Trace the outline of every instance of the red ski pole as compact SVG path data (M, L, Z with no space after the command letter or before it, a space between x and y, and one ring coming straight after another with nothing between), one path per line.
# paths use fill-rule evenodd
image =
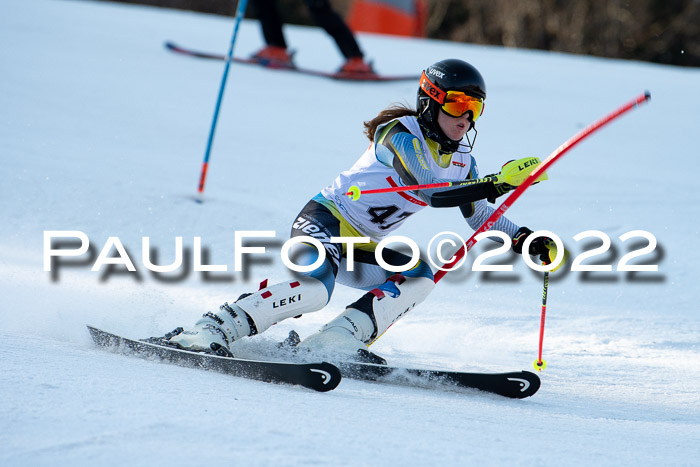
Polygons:
M361 190L357 185L351 186L346 194L354 201L358 200L361 195L396 192L415 191L438 188L470 186L488 183L505 183L514 186L518 185L532 173L540 162L539 158L535 157L527 157L517 160L512 160L503 165L500 172L494 175L490 175L479 179L472 179L424 184L418 184L406 186L395 186L382 188ZM542 181L547 180L547 176L543 173L537 181Z
M559 147L542 162L537 167L501 204L492 214L474 233L460 249L455 253L451 259L441 267L434 277L436 284L451 269L455 267L461 259L473 246L476 242L475 238L478 234L490 230L496 222L512 205L534 182L541 175L555 162L581 141L608 123L650 99L650 92L645 92L621 107L585 128Z
M541 316L540 330L539 339L539 351L538 358L533 364L534 368L540 371L544 370L546 367L546 362L542 359L543 347L543 342L545 322L546 310L547 304L548 284L548 280L549 272L545 270L544 275L544 280L542 301Z
M488 177L450 182L443 182L430 184L388 187L375 189L361 190L358 186L354 185L350 187L348 192L345 194L355 201L362 195L369 194L374 194L394 192L414 191L437 188L452 187L468 186L500 181L498 176L490 176Z

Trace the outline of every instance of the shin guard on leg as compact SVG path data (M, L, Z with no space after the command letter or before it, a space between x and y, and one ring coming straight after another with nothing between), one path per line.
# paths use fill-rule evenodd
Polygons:
M242 295L235 303L222 305L217 313L208 312L192 327L170 338L169 342L173 343L184 349L190 350L209 351L221 348L229 349L231 343L243 337L261 333L277 322L287 318L319 310L328 302L328 293L326 287L318 280L311 278L293 280L262 288L255 293Z
M364 312L371 317L375 326L374 334L365 342L370 344L377 340L388 328L425 299L436 285L432 279L424 277L407 277L397 274L388 279L385 284L369 292L347 308L354 308Z
M299 316L303 314L317 311L325 306L329 300L328 291L321 281L313 278L300 278L265 287L258 291L237 301L234 305L250 317L254 323L257 333L261 333L276 323L288 318Z

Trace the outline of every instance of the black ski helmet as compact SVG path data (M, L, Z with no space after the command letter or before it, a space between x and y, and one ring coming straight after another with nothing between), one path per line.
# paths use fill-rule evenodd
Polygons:
M424 83L425 78L436 87L445 92L452 90L461 91L468 95L482 99L486 99L486 88L484 79L477 69L467 62L457 59L448 59L434 63L423 72L417 94L417 101L418 121L429 138L437 141L446 152L454 152L459 148L460 142L449 139L438 125L437 120L441 105L428 94L424 89L430 87L429 83ZM473 140L467 143L470 152L473 145Z

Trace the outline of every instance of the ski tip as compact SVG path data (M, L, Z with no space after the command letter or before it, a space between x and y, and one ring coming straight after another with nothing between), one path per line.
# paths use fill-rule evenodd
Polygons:
M651 94L649 90L645 90L644 93L645 100L648 101L651 99Z
M533 396L540 388L541 384L541 381L538 375L529 371L522 371L521 374L524 381L517 381L517 377L515 382L519 383L520 387L519 391L516 396L516 398L524 398Z
M308 379L302 384L311 389L321 392L327 392L333 390L339 385L342 378L340 370L333 364L326 362L321 363L307 364L306 369L308 372Z
M520 372L504 374L504 376L508 382L497 391L492 391L509 398L518 399L522 399L533 396L540 389L541 381L537 374L527 371L520 371Z

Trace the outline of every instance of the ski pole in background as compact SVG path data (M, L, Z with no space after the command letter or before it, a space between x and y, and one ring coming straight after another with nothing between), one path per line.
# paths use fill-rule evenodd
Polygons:
M546 362L542 359L543 347L543 341L545 321L547 303L548 285L548 281L549 271L544 271L544 280L542 300L541 317L539 340L539 352L538 359L533 362L533 367L539 371L545 370L546 366Z
M216 104L212 124L210 130L204 158L199 183L197 201L202 202L203 193L208 167L210 155L219 113L222 100L231 62L233 57L233 51L235 42L240 24L245 12L247 4L247 0L239 0L234 23L234 27L226 60L224 70Z

